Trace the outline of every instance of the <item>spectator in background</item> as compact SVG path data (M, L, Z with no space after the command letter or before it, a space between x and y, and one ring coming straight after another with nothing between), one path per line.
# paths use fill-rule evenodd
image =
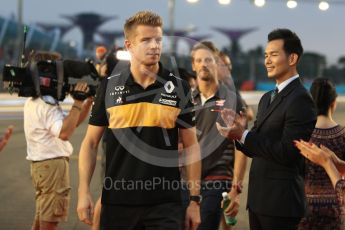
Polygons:
M3 135L4 136L0 136L0 152L1 152L8 142L12 134L13 130L13 126L8 126L8 127Z
M345 207L343 201L338 199L337 194L333 187L332 182L329 178L325 169L307 159L305 162L305 189L308 208L307 216L301 220L298 229L345 229ZM310 91L317 108L317 122L311 137L310 142L318 146L322 145L334 152L337 158L344 160L345 158L345 128L334 121L332 116L336 108L336 100L337 96L334 84L329 80L325 78L318 78L313 81Z
M101 77L105 77L110 76L112 72L116 65L117 65L118 61L114 53L109 53L105 58L104 64L100 66L100 70L99 73Z
M222 52L219 53L218 66L218 79L226 86L230 89L232 89L235 87L234 85L232 73L232 63L230 58L226 53ZM248 105L242 97L237 88L235 89L236 93L236 97L237 101L236 109L238 109L246 114L247 120L250 121L254 119L254 114L253 109L249 106Z
M345 175L345 161L339 159L337 155L332 151L326 147L322 145L319 147L313 143L309 143L301 140L299 141L295 141L296 146L300 151L303 156L310 161L322 167L328 175L337 196L340 205L344 206L345 196L345 180L341 174ZM337 222L335 222L328 226L321 227L323 226L321 224L319 229L345 229L340 227L336 226ZM306 226L301 229L311 229L315 225L309 225L311 226Z
M108 50L107 49L106 47L102 46L98 46L97 48L96 46L95 55L96 59L95 63L95 67L98 73L101 75L100 72L101 74L101 67L105 64L103 64L107 55Z
M96 58L97 60L101 60L102 61L105 57L107 52L107 48L104 46L98 46L96 49Z
M195 75L189 72L185 69L183 68L179 68L178 71L179 71L180 77L188 82L191 89L193 91L197 88L197 84L196 77Z

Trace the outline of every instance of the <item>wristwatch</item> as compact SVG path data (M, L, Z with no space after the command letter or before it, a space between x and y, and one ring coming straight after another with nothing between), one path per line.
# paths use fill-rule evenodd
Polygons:
M200 195L191 195L190 197L190 201L193 201L200 205L200 204L202 200L202 196Z

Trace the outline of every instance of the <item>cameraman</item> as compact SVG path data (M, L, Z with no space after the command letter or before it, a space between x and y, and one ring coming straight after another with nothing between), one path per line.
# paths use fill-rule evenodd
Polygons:
M31 161L31 175L36 194L36 210L32 229L57 229L58 222L67 220L70 196L69 157L72 153L73 149L69 139L78 125L85 119L89 112L92 103L92 99L78 100L74 98L74 102L67 116L64 116L62 109L55 98L46 94L45 96L27 99L24 106L24 129L27 145L27 160ZM87 93L89 89L86 83L78 82L73 90L82 93Z

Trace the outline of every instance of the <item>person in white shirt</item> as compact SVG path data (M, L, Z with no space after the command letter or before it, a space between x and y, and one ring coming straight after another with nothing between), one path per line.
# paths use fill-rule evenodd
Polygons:
M69 164L69 156L73 153L73 148L70 142L68 141L76 128L87 116L92 103L92 99L78 100L74 99L74 102L67 116L64 116L62 109L56 100L52 96L46 95L39 97L31 97L26 100L24 107L24 129L27 146L27 160L31 161L31 175L36 194L35 198L36 202L36 210L34 220L32 227L33 230L40 229L56 229L59 222L67 220L70 195ZM85 93L89 90L86 83L78 82L73 90Z

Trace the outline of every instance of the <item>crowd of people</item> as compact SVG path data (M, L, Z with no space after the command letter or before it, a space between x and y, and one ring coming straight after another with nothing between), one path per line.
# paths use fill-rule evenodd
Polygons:
M163 22L160 16L150 11L140 11L127 19L124 26L125 48L131 55L131 60L117 69L114 55L104 47L96 48L96 69L102 78L95 97L75 98L68 115L64 115L58 101L53 96L43 95L27 99L24 106L24 129L27 146L27 158L31 163L31 174L35 192L36 209L32 229L57 229L59 222L67 220L70 200L69 158L74 150L69 140L78 126L90 114L88 125L79 153L79 179L77 213L80 221L92 225L92 229L129 229L189 229L224 230L233 228L224 222L224 216L237 217L240 205L240 199L248 158L252 159L249 175L247 206L250 230L301 229L345 229L345 182L341 175L345 172L345 128L334 121L331 115L335 112L337 95L334 85L327 78L315 79L309 92L303 85L296 67L303 53L303 46L297 34L288 29L275 29L269 33L265 54L265 62L268 78L276 82L276 88L264 94L259 102L255 118L253 110L234 87L230 57L221 51L210 41L199 42L191 50L191 68L194 74L182 69L172 71L164 68L160 61L163 44ZM103 142L104 164L102 193L95 205L90 190L90 184L96 164L99 142ZM6 144L13 131L11 126L0 140L0 152ZM74 90L84 94L90 90L85 82L78 82ZM226 191L231 203L223 210L222 195ZM250 129L248 123L253 120L255 124ZM52 56L47 59L59 58Z

